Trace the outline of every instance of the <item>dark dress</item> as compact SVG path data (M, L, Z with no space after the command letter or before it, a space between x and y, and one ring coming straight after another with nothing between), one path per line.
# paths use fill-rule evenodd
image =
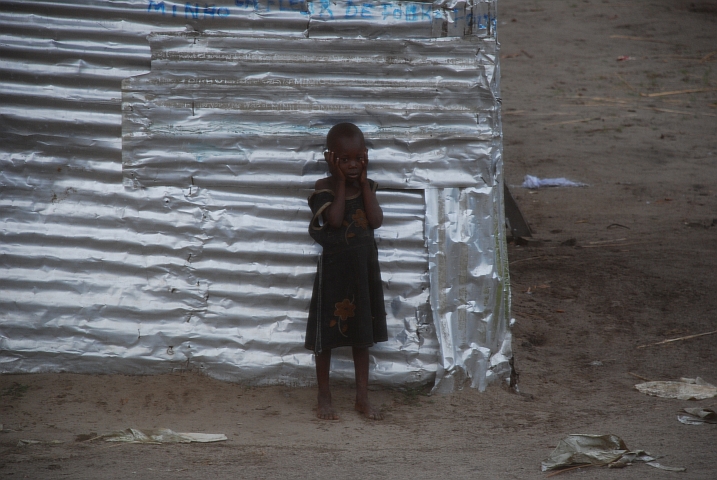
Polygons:
M319 259L310 307L305 343L305 347L317 353L340 346L368 347L377 342L388 341L385 307L374 232L368 224L361 194L346 199L343 225L336 229L320 222L322 212L332 203L334 196L332 190L320 190L312 193L308 200L313 216L309 229L310 234L324 249ZM376 192L377 184L369 179L372 191Z

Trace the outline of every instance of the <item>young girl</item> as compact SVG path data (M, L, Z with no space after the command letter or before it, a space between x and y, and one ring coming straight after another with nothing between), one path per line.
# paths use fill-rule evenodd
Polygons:
M324 157L329 166L331 176L317 181L309 202L313 215L309 230L311 236L323 247L314 284L306 335L305 347L315 352L317 380L319 389L317 416L322 419L338 420L332 406L329 385L329 374L332 349L341 346L352 346L357 390L355 408L368 418L378 420L383 418L382 414L368 402L369 345L387 340L386 317L378 257L373 231L382 225L383 214L375 195L377 184L367 178L368 154L361 130L353 124L342 123L332 127L327 136L327 150Z

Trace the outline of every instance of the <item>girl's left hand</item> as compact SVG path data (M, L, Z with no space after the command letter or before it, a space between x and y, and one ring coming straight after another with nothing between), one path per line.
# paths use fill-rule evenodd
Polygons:
M368 150L366 149L362 160L361 163L362 170L359 179L359 184L362 186L368 183L367 175L368 159Z

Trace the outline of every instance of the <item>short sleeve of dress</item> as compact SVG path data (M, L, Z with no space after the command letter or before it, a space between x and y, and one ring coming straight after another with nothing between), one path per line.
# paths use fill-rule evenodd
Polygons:
M321 245L323 245L323 241L325 237L326 225L323 223L322 216L323 211L330 206L333 201L334 196L331 190L326 189L315 191L309 196L308 201L310 207L313 215L309 227L309 233L311 237Z

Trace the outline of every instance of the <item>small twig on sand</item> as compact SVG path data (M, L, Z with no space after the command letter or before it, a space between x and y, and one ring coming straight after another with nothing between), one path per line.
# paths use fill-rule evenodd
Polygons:
M700 112L690 112L682 111L667 109L662 108L650 107L651 110L662 112L678 114L691 116L698 115L708 116L713 117L717 116L717 115L713 114L706 113Z
M706 55L700 59L700 63L704 63L704 62L708 61L717 54L717 51L714 51Z
M616 75L630 90L635 91L636 91L623 77L616 73Z
M604 103L591 104L581 103L577 104L573 103L569 104L562 104L559 106L568 107L595 106L599 105L601 106L619 106L634 103L634 99L630 101L616 98L602 97L587 97L580 95L576 95L578 96L565 97L585 102L589 100L597 102L608 102L608 105ZM618 104L616 105L609 105L610 104Z
M620 239L615 239L599 241L595 241L589 242L590 245L594 245L611 243L620 242L627 240L627 238L618 238Z
M628 374L639 379L647 382L651 381L651 380L647 378L636 374L631 372L628 372Z
M529 257L526 258L515 260L509 263L511 266L517 263L533 260L537 259L550 258L571 258L570 256L566 256L562 255L558 256L550 255L543 255L539 256Z
M610 229L614 227L619 227L627 229L631 229L630 228L624 225L616 223L612 223L605 228Z
M578 123L590 122L591 121L599 120L602 118L600 117L597 117L593 118L588 118L573 120L560 122L550 123L545 124L546 126L563 125Z
M659 92L646 94L644 93L640 93L640 96L647 97L658 97L674 95L693 93L698 93L709 92L717 90L717 88L702 88L698 89L689 89L674 91Z
M521 50L522 53L526 56L531 59L533 58L533 55L532 55L526 51L525 50Z
M697 334L685 336L669 339L654 343L641 345L636 348L642 348L675 342L699 337L716 334L717 330L714 331Z
M553 472L545 476L545 478L547 478L555 476L565 472L571 471L576 469L585 468L593 466L596 466L593 464L587 464L583 465L578 465L576 466L563 469Z
M509 262L509 265L513 265L517 263L528 261L536 259L547 258L547 256L546 256L542 255L544 256L539 256L529 257L512 261L513 262Z
M597 101L612 102L610 103L626 104L631 103L630 101L622 99L606 97L590 97L591 100Z

